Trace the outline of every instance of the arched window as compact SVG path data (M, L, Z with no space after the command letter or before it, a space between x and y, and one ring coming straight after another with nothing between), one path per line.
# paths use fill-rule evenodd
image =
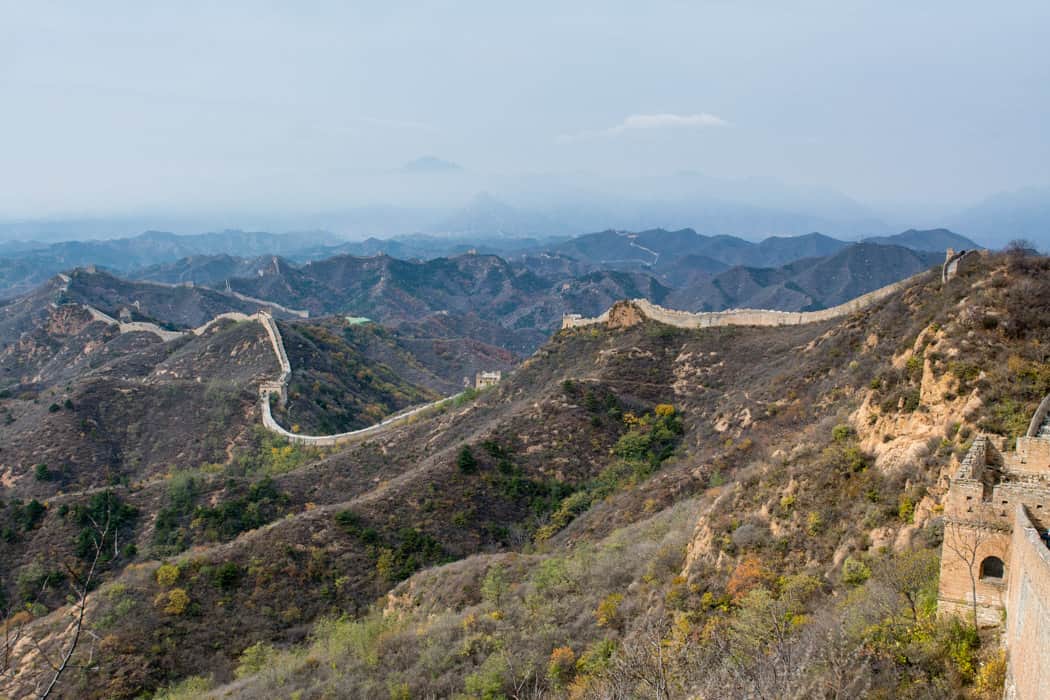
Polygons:
M980 569L980 575L982 579L1002 579L1004 575L1004 563L999 557L991 556L986 558L981 562Z

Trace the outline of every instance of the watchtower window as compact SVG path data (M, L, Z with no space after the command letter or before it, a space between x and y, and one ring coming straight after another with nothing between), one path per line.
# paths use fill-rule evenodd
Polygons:
M999 557L991 556L986 558L981 562L980 569L980 574L982 579L1002 579L1004 575L1004 563Z

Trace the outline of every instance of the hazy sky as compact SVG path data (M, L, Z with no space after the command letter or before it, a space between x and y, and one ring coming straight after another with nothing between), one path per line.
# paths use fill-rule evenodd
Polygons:
M693 0L689 2L397 2L68 2L0 0L0 217L264 207L305 210L362 203L368 188L361 183L423 155L437 155L482 174L568 173L657 174L689 169L717 177L772 176L792 183L825 183L864 202L968 203L995 191L1050 183L1050 6L1047 0L972 1L964 0Z

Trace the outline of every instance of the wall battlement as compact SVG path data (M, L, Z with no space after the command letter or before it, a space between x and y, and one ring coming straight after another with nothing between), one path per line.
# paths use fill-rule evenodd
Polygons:
M562 329L570 329L600 324L621 327L641 321L643 317L673 326L690 329L739 325L766 326L799 325L825 321L848 315L862 310L902 289L921 278L928 276L930 272L922 272L900 281L872 291L839 305L824 310L796 312L755 309L731 309L723 311L698 313L664 308L645 299L635 299L619 302L598 317L584 317L579 314L567 314L563 316ZM633 307L631 323L624 323L625 306Z
M1008 657L1008 667L1005 697L1011 700L1042 697L1043 689L1050 687L1050 549L1040 535L1050 523L1050 435L1041 434L1047 423L1046 408L1050 403L1047 396L1033 418L1029 434L1018 438L1011 452L984 436L978 436L953 476L944 503L945 534L942 549L937 610L969 618L976 614L978 625L999 626L1006 620L1005 639Z
M269 312L261 311L249 318L259 321L265 329L275 353L281 370L279 376L274 380L263 382L260 386L260 410L264 427L272 432L280 435L291 443L317 447L332 446L360 441L379 434L385 430L405 423L427 410L436 408L462 395L462 393L400 412L366 428L332 435L306 435L289 431L279 424L273 416L271 404L271 396L276 396L280 406L287 400L287 389L291 376L292 370L279 329L274 318Z

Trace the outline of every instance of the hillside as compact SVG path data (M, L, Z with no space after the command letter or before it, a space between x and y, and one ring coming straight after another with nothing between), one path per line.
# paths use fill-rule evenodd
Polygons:
M740 308L791 310L815 310L834 306L932 267L943 260L942 254L917 252L903 247L862 243L848 246L827 257L798 260L778 268L760 268L734 267L710 277L696 276L692 284L678 289L668 295L666 304L672 308L693 311L706 311Z
M233 290L320 314L329 313L366 316L389 324L403 321L414 322L436 313L475 318L474 325L489 327L473 337L500 344L513 352L529 352L560 323L562 314L582 310L599 313L621 297L643 296L662 299L668 291L647 275L607 271L596 271L557 281L514 266L497 256L471 255L412 262L383 256L368 258L337 256L296 267L278 259L263 275L229 281Z
M30 290L54 275L77 267L95 265L124 273L137 269L175 261L189 256L290 254L335 241L331 235L321 232L283 235L259 232L228 231L190 235L183 235L154 231L148 231L134 237L87 241L66 241L44 245L28 245L5 249L0 257L0 298L10 297Z
M639 232L607 231L579 236L554 247L550 251L564 254L598 265L644 265L658 275L678 264L682 256L695 256L720 263L726 267L740 266L756 268L780 267L797 260L831 256L850 246L848 242L817 233L795 236L774 236L755 242L728 235L707 236L690 229L673 231L654 229ZM942 251L949 246L958 249L975 249L980 247L968 239L943 229L926 231L911 230L892 236L865 238L864 243L898 246L916 251Z
M157 282L167 284L181 284L190 283L207 286L222 286L228 278L247 277L259 274L273 261L269 256L251 258L237 257L225 254L217 255L194 255L182 258L174 262L159 263L131 271L127 274L131 279Z
M895 235L865 238L863 242L875 244L902 246L916 251L941 252L951 247L957 251L978 249L981 247L970 239L946 229L918 230L911 229Z
M93 670L70 673L61 690L64 697L132 697L162 685L181 683L180 697L200 697L216 685L215 697L330 696L491 696L529 692L550 697L678 697L714 691L732 698L758 687L769 697L829 697L827 688L881 697L975 697L996 648L931 617L926 597L940 536L937 509L942 474L952 469L977 430L1013 435L1050 388L1045 369L1050 310L1046 259L988 256L945 287L931 274L859 315L805 326L681 330L654 323L560 332L494 390L359 444L317 453L256 436L213 465L183 460L168 483L145 483L116 495L139 515L123 519L122 539L136 548L109 559L87 621L98 637ZM45 541L75 543L81 498L63 516L55 506L7 510L22 562L4 588L15 601L38 601L25 632L53 647L64 639L59 580L47 585L47 562L35 560ZM16 695L41 673L28 660L3 689ZM43 575L47 595L32 593Z

